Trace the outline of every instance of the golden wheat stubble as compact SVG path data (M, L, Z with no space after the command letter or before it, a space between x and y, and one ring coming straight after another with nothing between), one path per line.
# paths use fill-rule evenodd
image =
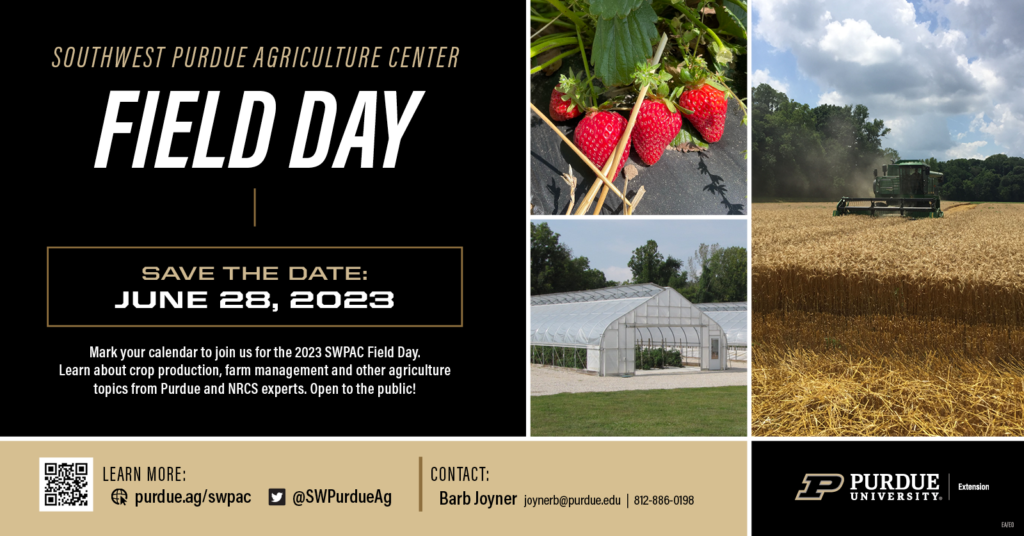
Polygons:
M771 204L756 206L753 215L753 293L752 410L754 435L1023 435L1024 424L1024 260L1024 207L1017 205L983 205L936 220L911 220L902 218L832 217L829 204Z

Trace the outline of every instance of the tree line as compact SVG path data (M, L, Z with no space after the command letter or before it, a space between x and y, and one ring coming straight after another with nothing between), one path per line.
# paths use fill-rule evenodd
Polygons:
M767 84L761 84L753 90L751 110L752 130L752 159L753 193L754 197L813 198L836 199L871 181L873 170L888 162L886 151L881 148L882 137L891 132L879 118L868 122L869 111L865 105L849 106L821 105L814 108L791 100L784 93L776 91Z
M958 159L941 162L933 158L925 159L932 171L943 173L943 178L940 194L942 198L961 201L1024 201L1024 158L1007 156L1003 154L995 154L983 160L975 159Z
M552 231L546 222L539 224L531 223L531 295L594 289L611 286L615 283L607 281L603 271L590 267L588 257L573 257L571 248L559 242L559 234Z
M659 252L657 242L649 239L644 245L635 249L628 264L633 276L629 284L650 283L674 288L692 303L727 302L747 302L747 253L744 247L721 248L718 244L709 245L701 243L695 254L687 259L687 270L683 270L682 261L670 255L666 256Z
M757 198L810 198L836 200L843 196L872 197L873 170L881 171L881 166L900 159L898 150L881 147L882 138L890 131L879 118L868 122L869 111L864 105L848 106L822 105L815 107L793 101L767 84L761 84L752 92L752 155L753 195ZM944 174L940 187L940 198L967 201L1024 201L1024 159L998 154L984 159L956 159L943 162L931 157L925 160L932 170Z
M660 286L673 288L693 303L747 301L747 248L739 247L720 248L718 244L702 244L685 262L671 255L665 255L659 251L656 241L652 240L635 249L627 265L632 273L632 279L623 282L609 281L601 270L590 267L587 257L574 257L570 248L559 240L559 234L552 231L547 223L531 224L531 295L594 289L627 284L653 283Z

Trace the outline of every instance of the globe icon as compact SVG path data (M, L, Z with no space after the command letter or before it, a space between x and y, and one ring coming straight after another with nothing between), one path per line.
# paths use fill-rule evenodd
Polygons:
M123 489L119 488L112 491L111 498L112 502L117 505L126 505L127 497L127 492Z

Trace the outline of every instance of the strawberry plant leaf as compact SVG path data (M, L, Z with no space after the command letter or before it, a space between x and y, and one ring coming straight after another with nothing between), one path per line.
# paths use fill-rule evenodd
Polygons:
M698 132L688 122L684 121L680 131L670 144L672 147L683 148L684 152L689 152L692 150L705 150L709 148L709 144L705 142Z
M659 18L649 3L641 0L638 7L623 17L614 17L610 19L598 18L597 28L594 40L592 58L595 68L594 73L607 85L625 85L631 83L634 66L639 62L645 61L652 53L652 41L659 37L655 24ZM591 3L592 14L594 7Z
M610 19L616 17L624 17L634 10L641 6L645 2L649 4L651 0L591 0L590 5L590 13L595 16L604 19Z
M719 90L725 92L729 89L724 85L709 78L705 80L705 83Z
M745 40L747 39L747 34L740 21L736 15L730 10L723 7L716 7L715 11L719 26L716 30L718 33L730 35Z
M723 3L725 8L729 10L739 21L743 28L747 30L747 21L746 12L747 14L746 4L742 2L738 2L730 0L725 0Z

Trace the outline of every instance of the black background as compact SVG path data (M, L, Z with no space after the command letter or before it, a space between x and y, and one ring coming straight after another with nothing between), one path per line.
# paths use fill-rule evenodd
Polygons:
M8 177L13 232L6 251L8 281L2 402L10 411L0 434L14 436L525 436L524 263L525 144L521 121L470 94L469 88L504 70L507 80L521 81L521 47L522 14L476 13L491 29L483 34L456 23L451 14L422 5L373 6L339 3L329 7L277 6L257 20L234 17L215 21L201 5L189 8L205 22L172 20L171 13L122 12L120 17L62 15L62 23L51 18L18 48L19 76L8 78L13 136L7 138ZM464 246L465 324L463 328L46 328L46 246ZM95 378L58 378L58 365L90 365L88 347L215 346L241 347L367 345L419 347L424 363L451 366L452 377L416 379L417 395L385 398L336 395L327 398L211 395L101 398L91 393ZM193 121L191 133L175 135L170 155L193 157L208 90L221 91L208 155L229 157L243 90L266 91L275 97L277 110L267 158L253 169L153 169L170 90L199 90L200 101L181 105L178 121ZM381 46L380 68L171 69L173 46L248 46L247 62L252 62L259 46ZM287 168L304 91L331 91L339 105L329 154L320 168ZM165 46L162 68L51 68L56 46ZM374 169L359 168L361 150L353 149L344 168L330 168L357 92L378 91ZM452 277L423 269L417 257L396 257L373 283L423 289L447 305L459 290ZM398 109L403 112L413 90L427 91L404 135L395 169L382 169L388 136L383 91L397 91ZM140 90L140 102L122 105L118 120L135 122L132 133L115 135L107 169L93 168L110 90ZM457 46L460 50L455 69L387 69L391 46ZM130 168L147 90L161 91L145 169ZM417 302L421 324L447 323L450 314L431 314L431 301ZM85 277L78 284L119 295L126 285ZM262 108L256 105L245 154L253 152ZM311 154L322 121L313 119L306 154ZM522 93L515 82L501 101L520 103ZM192 253L181 255L180 265L204 264ZM253 228L253 187L258 191L258 226ZM274 265L295 265L283 250ZM95 303L97 320L108 304ZM110 267L135 273L138 265Z
M778 533L944 534L1018 533L1024 523L1021 513L1021 480L1024 475L1019 462L1024 443L1017 441L833 441L754 441L752 449L752 500L753 530L755 534ZM939 502L877 501L850 501L851 473L940 473L942 495L946 495L949 480L953 491ZM795 496L804 488L803 479L806 473L843 473L847 478L842 490L824 494L821 501L796 501ZM989 491L958 491L958 483L991 485ZM1015 530L1000 528L1003 521L1014 521Z

